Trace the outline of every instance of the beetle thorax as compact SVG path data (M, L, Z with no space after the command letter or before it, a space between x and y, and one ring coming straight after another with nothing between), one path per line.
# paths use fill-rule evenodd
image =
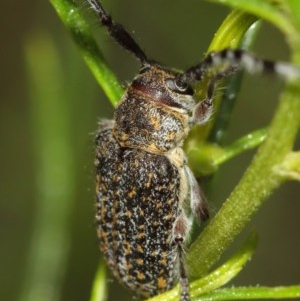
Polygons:
M195 104L193 97L190 95L182 93L178 93L168 87L167 83L175 79L175 73L154 65L148 68L144 68L141 72L134 80L127 90L122 99L115 112L115 121L114 136L122 147L142 149L153 153L162 154L178 146L181 146L189 131L189 122L190 114Z

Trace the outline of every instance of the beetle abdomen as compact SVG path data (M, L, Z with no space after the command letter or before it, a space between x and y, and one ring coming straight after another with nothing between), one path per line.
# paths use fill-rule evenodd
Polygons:
M178 168L171 163L167 156L152 154L141 150L125 148L121 148L113 136L111 129L105 129L98 134L96 143L97 195L97 216L98 234L101 249L108 264L116 277L126 286L138 296L148 297L171 288L176 277L176 245L173 240L172 233L174 223L180 212L179 200L181 181Z

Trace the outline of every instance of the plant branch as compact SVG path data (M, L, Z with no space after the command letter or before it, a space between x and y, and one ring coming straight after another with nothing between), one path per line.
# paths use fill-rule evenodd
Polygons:
M257 153L252 163L241 180L215 217L205 229L198 239L192 245L187 255L187 261L190 268L190 275L195 278L201 277L217 262L221 255L236 236L240 233L267 198L281 183L284 180L274 172L273 168L283 160L287 154L291 151L298 129L300 117L300 98L299 100L300 89L299 85L290 83L287 87L281 98L279 106L268 132L268 137Z

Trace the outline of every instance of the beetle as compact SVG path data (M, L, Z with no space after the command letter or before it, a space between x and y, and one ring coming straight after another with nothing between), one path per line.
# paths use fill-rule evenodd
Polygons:
M184 245L190 233L192 220L205 221L209 216L206 200L188 164L182 146L192 126L206 123L212 114L213 108L213 96L216 84L221 79L242 68L250 72L269 72L278 74L288 79L299 77L299 70L286 63L261 60L242 50L236 49L225 49L219 52L212 52L200 63L182 72L176 72L150 59L121 24L115 23L98 0L87 0L90 6L97 14L101 23L105 26L113 39L121 46L133 54L141 63L140 70L126 90L114 112L114 120L101 120L96 137L96 211L97 231L101 250L108 266L115 277L137 297L147 298L170 289L179 280L181 290L180 301L190 301L188 274L184 260ZM218 70L211 76L207 85L206 98L199 103L195 102L193 85L203 79L212 68Z

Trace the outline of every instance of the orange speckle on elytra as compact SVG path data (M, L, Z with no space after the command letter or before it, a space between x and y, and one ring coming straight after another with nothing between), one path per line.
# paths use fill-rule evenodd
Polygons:
M144 273L137 271L137 279L141 280L145 279L145 277Z
M165 287L167 283L165 278L163 277L159 277L158 276L157 283L158 288L162 289L163 288Z
M136 263L139 265L143 265L144 261L142 258L138 258L137 260L136 258Z

